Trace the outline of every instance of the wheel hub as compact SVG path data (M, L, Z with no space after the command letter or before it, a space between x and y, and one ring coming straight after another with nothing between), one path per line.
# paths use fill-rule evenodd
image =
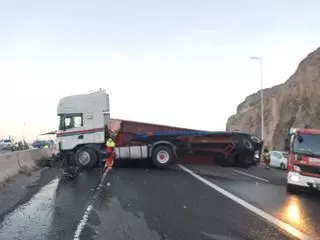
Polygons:
M81 151L79 154L79 156L78 160L81 165L87 165L90 161L90 155L89 153L85 151Z
M166 151L161 150L161 152L160 150L157 154L157 161L163 164L169 161L170 157L168 152Z

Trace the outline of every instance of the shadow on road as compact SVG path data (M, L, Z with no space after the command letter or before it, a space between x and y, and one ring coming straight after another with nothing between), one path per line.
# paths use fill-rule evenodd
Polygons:
M303 188L301 188L296 190L296 193L286 193L291 196L296 195L294 196L302 197L306 199L312 200L316 200L319 201L320 197L320 191L313 189Z
M154 167L151 161L152 160L146 159L142 159L144 160L131 160L133 161L127 160L119 160L115 161L114 168L128 168L137 169L135 168L142 169L153 169Z

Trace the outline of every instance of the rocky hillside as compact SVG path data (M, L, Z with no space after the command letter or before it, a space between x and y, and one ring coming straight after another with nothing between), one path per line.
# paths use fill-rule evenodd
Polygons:
M295 73L284 83L264 90L264 105L265 137L266 145L274 149L282 149L284 145L284 141L287 132L290 127L300 127L306 124L313 128L320 128L320 48L308 55L299 65ZM260 91L247 97L244 102L238 105L237 109L237 113L229 118L226 126L227 130L236 130L254 133L260 136L261 131L260 116Z

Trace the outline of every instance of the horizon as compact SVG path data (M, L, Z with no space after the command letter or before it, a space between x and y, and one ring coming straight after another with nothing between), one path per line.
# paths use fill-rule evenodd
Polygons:
M3 104L0 114L0 139L10 136L18 140L24 137L28 141L33 141L39 134L58 129L56 112L59 99L65 96L84 93L101 88L106 90L110 97L111 118L115 118L204 130L225 130L227 119L236 112L237 107L247 96L260 91L260 73L258 61L249 58L253 57L263 57L263 80L264 88L268 88L285 82L296 70L299 63L311 52L320 47L320 16L317 12L320 2L314 1L292 3L288 0L280 2L273 0L267 2L248 0L236 3L230 0L222 2L203 0L197 2L173 1L151 2L144 0L118 2L97 0L89 3L73 0L66 2L59 0L51 3L39 1L27 4L20 0L5 2L0 10L0 25L1 33L0 60L2 85L0 89L0 99Z

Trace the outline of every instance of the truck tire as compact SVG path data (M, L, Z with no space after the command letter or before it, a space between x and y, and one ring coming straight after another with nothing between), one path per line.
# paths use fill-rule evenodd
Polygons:
M88 168L94 166L96 163L98 158L96 153L94 149L87 147L82 147L77 150L75 156L75 160L78 166L80 166L84 168Z
M214 160L215 164L219 166L223 166L224 162L224 155L220 153L216 153L215 155L214 153Z
M247 139L243 139L243 145L244 145L246 149L253 149L252 143L248 140Z
M237 163L238 167L243 168L249 168L253 163L252 158L250 156L244 155L242 157L238 155Z
M236 162L236 156L224 154L218 154L220 155L216 157L216 164L223 167L230 167L235 166Z
M154 166L158 168L168 168L169 165L173 163L174 159L174 155L173 152L170 147L162 145L162 146L156 146L152 154L152 161Z

